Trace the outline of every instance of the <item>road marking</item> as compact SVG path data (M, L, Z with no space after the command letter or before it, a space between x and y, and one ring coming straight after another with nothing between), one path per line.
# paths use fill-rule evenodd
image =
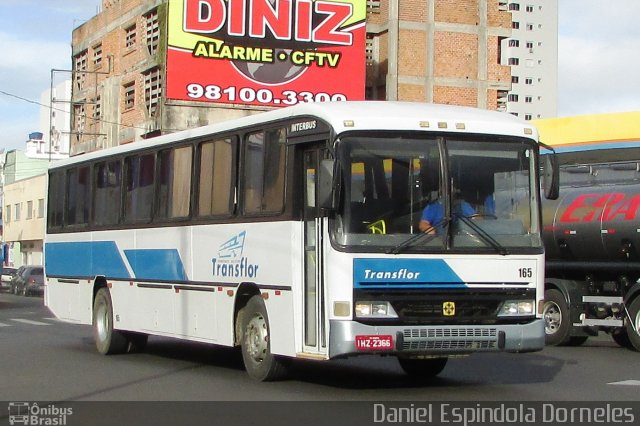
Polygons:
M617 385L636 386L640 386L640 380L627 380L623 381L607 383L610 385Z
M0 327L5 327L10 326L10 324L0 323Z
M9 319L12 321L26 324L33 325L40 325L38 326L45 325L50 325L50 324L42 322L25 319Z

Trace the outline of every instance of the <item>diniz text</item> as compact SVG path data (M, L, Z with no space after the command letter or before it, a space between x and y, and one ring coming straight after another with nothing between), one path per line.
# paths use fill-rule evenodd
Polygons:
M336 45L352 45L352 34L348 31L340 28L352 15L352 5L347 3L336 3L329 1L291 0L184 0L184 32L214 35L219 32L230 36L260 38L271 38L279 40L291 40Z
M635 220L640 206L640 194L631 195L622 193L601 193L599 194L582 194L578 196L566 207L559 220L562 223L601 221L624 220Z

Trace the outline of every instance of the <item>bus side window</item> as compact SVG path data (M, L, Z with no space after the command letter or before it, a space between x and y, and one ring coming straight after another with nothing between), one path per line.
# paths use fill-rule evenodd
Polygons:
M233 213L235 202L234 198L235 190L235 184L236 147L235 139L227 138L218 140L204 142L199 145L199 161L198 200L198 216L229 215Z
M66 225L84 225L88 224L89 216L90 196L90 192L89 166L81 166L83 167L72 168L67 171L67 207L65 219Z
M159 170L158 202L156 216L160 218L183 218L189 216L189 209L191 196L192 146L187 146L160 151L159 158L160 165Z
M49 229L60 229L63 225L63 216L65 196L65 177L64 172L60 171L50 172L49 183L48 210L47 213L48 219L47 224ZM5 222L10 222L10 209L8 205L5 211Z
M150 220L153 203L153 197L155 165L155 154L144 154L139 156L127 157L125 160L126 185L124 218L128 223Z
M122 167L120 160L99 163L94 166L93 224L100 226L116 225L119 221L121 198Z
M284 206L285 158L286 147L285 142L285 129L276 129L251 134L245 139L244 171L244 195L243 200L245 213L280 213Z

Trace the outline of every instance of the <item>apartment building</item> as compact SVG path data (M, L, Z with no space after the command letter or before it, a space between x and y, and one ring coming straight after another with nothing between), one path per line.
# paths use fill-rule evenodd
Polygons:
M71 82L68 72L53 72L51 87L42 93L40 98L40 102L43 107L40 112L40 125L42 138L28 141L26 149L28 156L36 158L45 158L53 160L65 158L69 157L70 133L71 93Z
M4 205L3 214L3 242L8 245L9 258L4 261L13 266L20 266L30 264L42 265L43 259L43 247L45 220L44 216L45 212L46 185L47 179L46 174L42 174L13 182L5 185L3 189L4 193L3 201Z
M511 37L502 41L502 63L509 65L511 69L511 89L508 94L506 105L506 111L526 120L557 117L558 55L558 0L509 0L507 7L512 16L512 33Z
M400 100L462 105L495 110L500 108L500 99L505 98L510 87L511 69L500 62L500 43L511 35L511 16L499 0L379 0L368 0L369 11L367 21L367 97L373 99Z
M9 248L4 259L5 263L19 266L32 263L41 264L42 260L42 242L44 238L44 219L46 180L46 171L48 167L48 160L40 158L33 158L29 156L22 150L11 150L2 154L0 175L2 231L2 244Z

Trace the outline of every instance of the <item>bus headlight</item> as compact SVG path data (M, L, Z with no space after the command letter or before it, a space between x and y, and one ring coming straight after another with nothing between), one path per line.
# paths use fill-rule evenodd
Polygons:
M498 317L511 316L525 316L534 315L535 304L533 300L508 300L503 302L501 307L498 312Z
M389 302L385 301L360 301L355 303L355 316L358 318L396 318L399 317Z

